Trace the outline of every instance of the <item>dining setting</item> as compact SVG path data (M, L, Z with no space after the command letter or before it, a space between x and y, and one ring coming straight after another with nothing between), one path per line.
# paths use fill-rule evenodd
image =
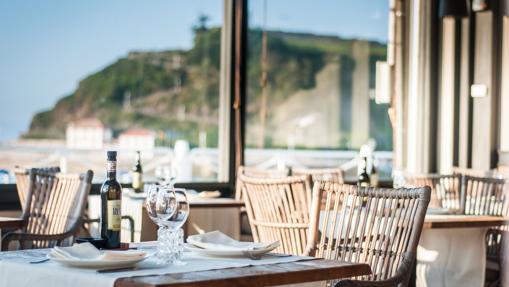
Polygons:
M189 234L183 230L193 209L186 188L176 188L172 178L158 182L145 184L142 209L157 228L153 230L155 241L125 243L120 241L122 213L115 210L124 193L116 179L116 152L108 151L107 178L101 188L102 208L100 237L78 237L80 227L84 223L85 205L93 172L74 176L47 168L28 170L29 187L22 218L1 218L0 227L7 230L2 239L3 250L0 254L0 283L4 286L30 286L35 282L40 286L137 286L154 281L155 286L203 286L210 284L244 284L248 286L277 285L320 281L314 284L375 284L380 281L392 286L413 280L416 286L483 286L487 267L503 270L501 246L504 227L509 221L506 198L507 180L494 171L492 177L477 177L456 172L452 175L420 174L407 174L395 180L399 185L395 188L363 187L360 175L357 185L345 184L341 175L334 177L331 169L302 171L270 178L265 175L274 171L244 167L239 168L237 199L245 203L237 211L239 217L247 216L252 234L252 241L239 241L217 230ZM21 224L21 232L14 229L16 222ZM17 276L26 271L31 276ZM256 278L263 281L245 283ZM68 195L67 206L56 207L65 203ZM450 271L459 275L451 278Z
M66 227L57 234L43 234L49 230L55 230L55 225L60 222L63 216L62 210L49 212L48 205L55 204L57 199L65 199L57 192L64 191L69 196L86 201L93 172L74 177L49 169L30 169L28 173L30 179L24 212L31 234L26 224L23 228L27 232L9 231L5 233L2 243L5 248L0 254L0 282L2 286L30 286L35 283L40 286L145 286L141 283L133 283L130 281L147 278L158 278L161 282L154 286L184 286L190 279L171 279L166 276L186 274L190 276L204 272L227 269L231 271L238 270L239 274L258 276L268 285L333 279L337 273L343 276L369 275L370 271L368 264L337 262L330 260L317 260L312 256L291 252L277 239L252 242L238 241L217 230L185 237L183 229L191 211L186 189L174 188L174 183L165 181L147 185L144 206L148 216L158 227L156 241L129 243L120 242L120 229L121 213L115 212L116 205L115 201L120 200L122 192L116 179L116 152L108 151L107 178L102 187L104 212L101 216L101 237L78 237L74 228L83 222L74 210L85 211L81 206L61 207L65 212ZM236 280L247 280L251 277L228 276L221 273L211 273L210 278L197 276L195 284L206 287L213 280L220 280L235 285ZM61 178L76 178L80 182L62 189ZM11 227L7 223L21 219L2 218L1 228ZM17 276L23 272L28 272L31 276ZM288 277L293 271L301 276ZM267 267L274 270L262 272ZM5 251L10 249L19 249L19 251ZM315 271L314 277L307 274Z

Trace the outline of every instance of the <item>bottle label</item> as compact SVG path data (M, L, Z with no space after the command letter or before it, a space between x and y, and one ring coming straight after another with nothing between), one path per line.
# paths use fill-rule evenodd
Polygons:
M142 174L139 172L134 172L133 175L132 183L132 187L135 189L142 189L143 186L142 181Z
M108 200L107 202L108 218L108 224L107 229L114 231L120 231L121 227L121 200Z
M107 164L107 172L116 172L117 165L116 161L108 161Z
M360 187L368 187L371 185L367 182L360 182L359 186L360 184Z

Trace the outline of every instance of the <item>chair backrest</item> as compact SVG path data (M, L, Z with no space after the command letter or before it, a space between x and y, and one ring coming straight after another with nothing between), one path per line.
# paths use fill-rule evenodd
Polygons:
M309 210L311 198L311 187L310 178L305 176L288 177L281 179L265 179L253 178L241 175L239 180L254 240L257 242L270 242L279 240L281 245L275 250L289 254L302 255L305 251L307 240L307 234L309 226Z
M27 233L41 235L51 235L77 232L81 224L88 196L90 191L93 172L89 170L84 174L68 174L56 173L39 169L31 169L29 173L30 178L27 206L23 211L22 217L27 223L23 231ZM32 248L41 248L50 246L56 242L40 241L32 242Z
M311 176L313 182L320 181L332 181L340 183L344 183L344 170L340 168L322 168L310 169L306 169L292 168L292 175L307 175Z
M461 209L461 175L459 174L446 175L434 174L407 174L405 177L405 187L420 187L429 186L431 189L431 198L429 206L435 208Z
M474 215L482 215L505 216L509 215L508 183L508 180L504 179L484 177L463 176L462 183L462 204L465 214Z
M398 189L368 188L327 182L319 182L314 185L311 213L310 242L308 249L308 253L317 257L351 262L366 263L371 266L372 274L358 278L364 280L387 280L396 276L406 276L410 274L422 228L426 211L430 198L430 187L411 189L404 188Z
M276 179L288 177L290 172L288 168L280 169L263 169L252 167L240 166L237 171L237 179L242 175L253 178L268 179ZM237 181L236 186L235 199L240 200L242 196L240 189L240 185L238 181Z
M500 176L499 172L495 169L486 170L458 167L454 166L452 169L453 174L458 174L467 176L480 177L500 177Z
M16 186L19 199L22 210L25 209L25 206L29 189L29 185L30 179L29 173L30 169L16 167L14 171L16 180ZM45 171L52 173L56 173L60 172L60 167L46 167L44 168L37 168L37 170Z

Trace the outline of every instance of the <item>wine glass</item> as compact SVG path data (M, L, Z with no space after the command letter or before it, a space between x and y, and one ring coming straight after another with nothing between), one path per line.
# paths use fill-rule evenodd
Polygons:
M175 213L171 214L173 215L168 217L162 222L171 229L174 230L180 229L185 223L189 215L190 208L187 196L186 190L181 188L175 188L173 189L175 196L177 205Z
M156 256L158 259L158 264L166 264L168 260L166 244L166 232L167 228L163 221L173 215L176 211L176 197L171 186L156 185L152 185L147 192L146 201L146 207L149 218L158 226L157 251Z
M185 223L189 215L190 208L186 192L186 190L181 188L172 188L175 195L176 201L175 212L170 216L160 217L162 220L162 224L166 226L169 229L167 233L168 237L172 250L172 256L173 264L178 265L183 265L184 263L180 260L183 254L184 248L184 233L182 227Z

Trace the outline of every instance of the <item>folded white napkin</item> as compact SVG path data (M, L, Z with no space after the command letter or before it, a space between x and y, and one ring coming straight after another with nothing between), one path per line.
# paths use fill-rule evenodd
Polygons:
M268 243L244 242L238 241L226 235L219 231L215 231L206 233L190 236L186 239L188 243L200 248L219 251L248 251L260 249L266 249L279 246L279 241Z
M100 251L94 246L90 243L86 242L87 243L75 244L70 247L61 247L55 246L50 252L51 255L57 258L61 259L84 260L106 260L115 261L132 260L145 257L146 253L142 251L131 250L117 251Z

